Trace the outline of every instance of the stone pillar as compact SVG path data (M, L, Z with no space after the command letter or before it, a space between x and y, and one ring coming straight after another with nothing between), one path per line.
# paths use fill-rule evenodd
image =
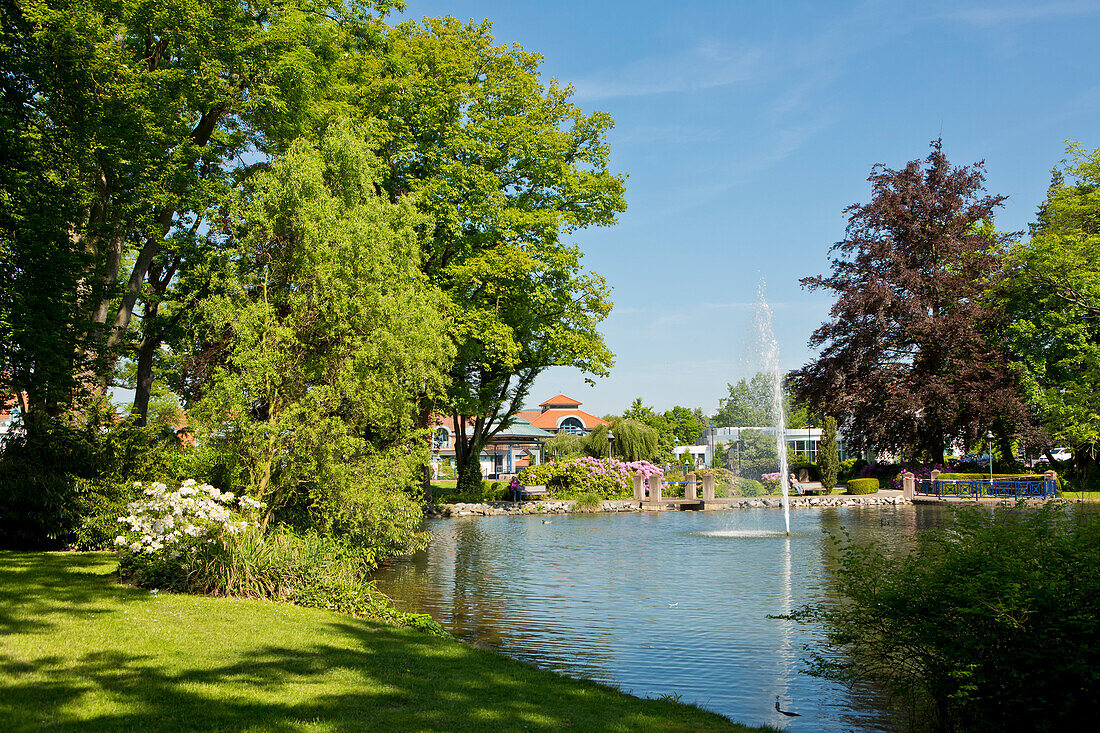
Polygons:
M696 487L697 485L696 475L693 471L685 475L685 500L696 500L697 496L697 491Z
M915 475L907 470L902 473L903 493L903 498L910 501L914 500L915 492Z
M661 476L654 475L649 478L650 492L650 502L654 503L658 503L662 500L663 479Z
M645 480L642 472L638 471L633 474L634 501L644 501L645 497Z
M1053 482L1053 495L1057 496L1058 487L1056 471L1048 470L1043 474L1045 482L1049 482ZM1050 487L1049 483L1044 489L1044 499Z
M715 499L715 478L713 474L705 474L702 479L703 501L711 501Z

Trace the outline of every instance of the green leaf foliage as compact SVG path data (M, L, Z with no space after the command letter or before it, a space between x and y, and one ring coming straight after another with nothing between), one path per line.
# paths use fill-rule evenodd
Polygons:
M300 135L324 126L337 90L330 70L353 35L361 48L369 47L390 2L195 2L32 0L3 6L0 51L6 90L0 109L5 131L0 178L8 206L0 224L0 264L23 295L7 299L19 319L11 323L11 349L0 369L13 388L28 391L32 407L53 415L70 408L83 415L90 393L104 393L120 355L132 355L140 342L150 358L167 336L181 308L195 305L185 290L169 296L170 282L201 266L210 243L196 233L212 225L212 211L236 179L250 171L241 158L277 153ZM51 261L50 273L28 266L34 262ZM138 368L150 378L148 358ZM139 381L139 392L147 390L148 379Z
M836 487L840 466L837 439L837 427L835 417L825 416L823 422L823 431L818 453L818 463L822 484L827 490Z
M1009 277L995 293L1010 315L1007 335L1024 392L1037 412L1046 434L1033 441L1039 449L1049 449L1052 445L1095 446L1100 439L1100 223L1100 148L1090 151L1075 143L1069 145L1066 164L1053 172L1052 181L1030 238L1013 248L1008 259Z
M449 371L451 384L440 406L469 431L455 440L460 475L466 462L476 460L482 446L520 409L536 376L551 366L569 366L599 377L607 374L613 358L597 328L611 308L605 279L582 268L580 251L566 239L580 228L610 225L625 207L622 178L609 173L606 135L613 122L605 113L584 114L571 100L572 89L540 79L539 55L495 42L488 22L462 23L451 17L398 25L387 34L388 54L383 64L358 68L360 83L354 103L364 118L382 120L375 136L387 173L381 183L392 198L414 193L417 206L431 217L424 243L423 272L446 295L453 321L449 332L457 350Z
M739 460L740 475L757 481L764 473L773 473L779 470L778 448L774 437L761 430L742 430Z
M920 533L915 550L905 556L869 545L842 543L829 594L794 614L795 618L825 625L829 639L844 652L811 658L811 673L841 682L866 684L887 693L915 731L1087 730L1095 718L1095 699L1100 690L1100 632L1095 621L1100 613L1100 515L1049 504L1043 507L966 508L955 511L945 528Z
M306 508L312 525L355 538L383 554L404 550L420 525L416 507L405 493L416 468L426 460L427 441L416 423L419 396L441 391L450 351L438 294L418 269L418 229L424 219L409 203L391 204L374 192L378 162L367 150L360 132L349 125L336 125L318 148L302 140L239 190L231 202L231 257L221 294L206 301L203 315L209 335L223 341L220 363L195 409L231 464L235 486L275 508Z

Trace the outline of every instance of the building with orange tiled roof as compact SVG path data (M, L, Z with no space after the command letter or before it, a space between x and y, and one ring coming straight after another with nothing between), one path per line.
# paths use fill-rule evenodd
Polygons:
M526 420L534 426L553 433L563 430L571 434L584 435L601 425L606 426L610 423L580 409L581 402L562 394L558 394L540 404L540 410L519 411L516 415Z
M19 430L21 426L24 407L27 403L27 395L25 392L18 395L10 395L0 398L0 444Z
M547 439L553 437L553 433L535 427L521 417L514 417L510 425L496 434L488 445L483 446L479 459L483 476L492 479L502 474L514 474L521 468L537 463L541 463L543 459L543 445ZM439 478L441 469L449 471L455 467L455 444L456 426L452 417L436 416L432 434L432 452L433 476ZM470 426L466 424L463 432L470 430Z

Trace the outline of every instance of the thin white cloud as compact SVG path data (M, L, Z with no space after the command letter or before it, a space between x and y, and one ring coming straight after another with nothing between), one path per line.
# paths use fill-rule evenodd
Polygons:
M947 18L971 24L987 26L1019 24L1067 17L1100 14L1100 2L1041 2L1037 3L995 4L957 9L947 14Z
M639 59L616 71L593 78L574 80L575 98L582 101L696 91L720 87L756 79L766 72L763 52L755 48L732 49L716 42L706 42L673 56L652 56Z
M684 124L650 125L646 124L634 126L621 132L614 137L613 144L618 145L650 145L660 143L691 144L718 142L722 139L724 132L716 127L706 127Z

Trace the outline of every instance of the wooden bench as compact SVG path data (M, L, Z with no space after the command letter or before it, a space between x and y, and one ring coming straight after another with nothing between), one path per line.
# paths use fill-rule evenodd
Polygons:
M523 499L548 495L546 486L542 485L523 486L521 485L515 492L517 501L522 501Z
M821 482L802 481L798 481L796 477L792 474L790 478L791 485L796 491L800 495L819 493L829 493L829 490L824 487Z

